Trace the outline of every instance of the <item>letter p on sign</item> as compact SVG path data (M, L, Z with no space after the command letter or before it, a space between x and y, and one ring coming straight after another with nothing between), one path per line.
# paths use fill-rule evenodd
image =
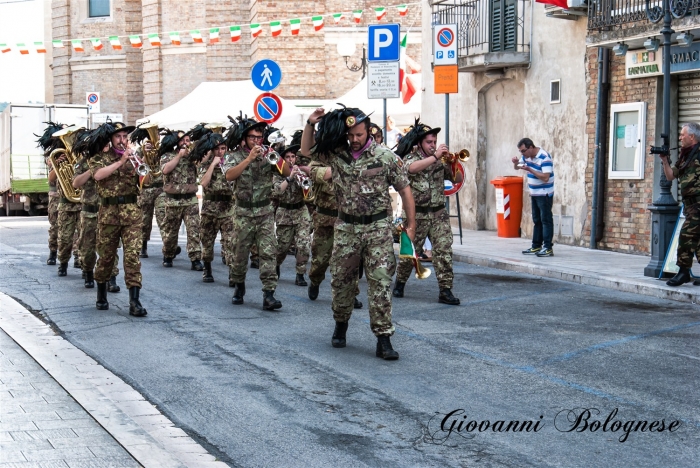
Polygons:
M368 25L368 39L369 51L368 62L379 62L398 61L400 57L400 24L388 24L384 25Z

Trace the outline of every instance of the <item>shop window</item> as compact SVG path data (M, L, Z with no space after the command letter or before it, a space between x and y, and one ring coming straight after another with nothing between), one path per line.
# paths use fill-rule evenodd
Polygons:
M91 18L106 17L110 16L110 0L88 0L88 17Z
M645 137L646 103L642 102L637 103L615 104L611 106L609 155L608 168L608 179L644 179Z

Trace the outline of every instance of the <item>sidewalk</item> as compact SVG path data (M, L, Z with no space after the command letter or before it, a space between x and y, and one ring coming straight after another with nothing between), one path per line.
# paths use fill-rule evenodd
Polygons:
M183 431L172 424L160 411L124 382L67 341L54 333L52 329L7 295L0 293L0 467L140 467L182 467L223 468L228 465L218 461Z
M539 258L533 255L523 255L521 251L531 246L530 240L525 238L499 238L495 231L476 231L464 230L462 246L457 232L455 232L453 247L453 260L493 268L508 270L633 293L685 302L700 303L700 287L696 287L689 283L679 287L670 287L660 280L643 276L644 269L650 261L650 257L570 246L554 243L554 257Z

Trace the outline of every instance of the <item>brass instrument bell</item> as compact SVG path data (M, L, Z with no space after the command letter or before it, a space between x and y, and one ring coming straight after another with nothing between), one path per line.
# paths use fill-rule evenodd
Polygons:
M60 139L66 148L57 148L51 152L49 156L49 160L56 173L58 181L61 187L64 197L73 203L79 203L82 193L82 189L75 189L72 185L73 178L78 167L77 160L71 151L76 141L78 135L78 131L83 129L83 127L78 128L71 126L55 132L52 136ZM57 161L64 154L66 159L59 164Z
M449 153L441 157L442 162L451 163L459 160L461 162L466 162L470 156L468 149L463 149L458 152L453 153Z

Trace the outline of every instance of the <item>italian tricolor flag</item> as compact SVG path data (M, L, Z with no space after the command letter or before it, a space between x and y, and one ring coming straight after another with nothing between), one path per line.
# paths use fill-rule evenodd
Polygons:
M122 50L122 46L121 44L118 36L109 36L109 40L111 47L115 50Z
M405 258L411 260L416 270L415 276L419 279L425 279L429 277L431 273L431 269L424 268L419 264L419 260L416 253L414 245L405 231L401 228L400 239L399 256L400 260ZM423 272L423 276L419 274L419 271Z
M269 23L272 37L276 37L280 35L282 31L282 27L280 21L273 21Z
M241 37L241 27L239 26L230 26L230 30L231 42L237 42Z
M300 30L300 24L301 20L299 19L291 19L290 22L291 30L291 34L294 35L298 35Z
M342 13L337 13L332 15L334 20L335 24L339 24L340 21L344 18L344 14Z
M252 23L254 24L250 24L250 28L252 37L256 38L257 37L262 33L262 29L260 24L256 23Z
M151 46L155 47L159 47L161 46L161 42L159 37L157 33L150 33L152 34L148 34L148 39Z
M386 9L383 7L379 7L375 8L376 19L379 20L383 19L386 15Z
M355 22L356 23L360 23L361 21L363 10L354 10L352 13L353 18Z
M171 42L172 45L177 45L177 46L181 45L181 40L179 32L170 32L169 35Z
M37 53L45 53L47 52L43 41L39 41L41 42L34 42L34 45Z
M401 4L403 5L398 5L397 8L400 16L406 16L408 11L408 6L405 4Z
M11 47L10 47L5 43L0 43L0 51L3 53L7 53L11 51Z
M65 46L62 40L52 40L52 44L54 48L64 48Z
M100 39L98 38L91 38L90 41L92 45L94 50L98 51L102 49L103 47L103 45Z
M83 48L81 40L75 39L73 40L71 40L72 46L75 52L84 52L84 48Z
M25 44L26 43L17 43L17 46L21 54L24 55L29 54L29 51Z
M201 34L200 30L191 30L190 33L191 37L192 36L194 43L203 43L202 35Z
M312 16L312 21L315 31L318 31L322 29L324 25L323 17L321 16Z
M137 48L141 48L142 46L142 41L140 36L138 35L130 35L129 38L132 47Z
M408 103L414 94L415 94L416 88L409 75L409 71L407 63L407 57L406 53L407 43L407 33L404 34L400 44L400 74L399 78L401 89L402 100L404 104Z
M209 43L211 44L218 43L219 41L219 32L220 28L210 28L209 31Z

